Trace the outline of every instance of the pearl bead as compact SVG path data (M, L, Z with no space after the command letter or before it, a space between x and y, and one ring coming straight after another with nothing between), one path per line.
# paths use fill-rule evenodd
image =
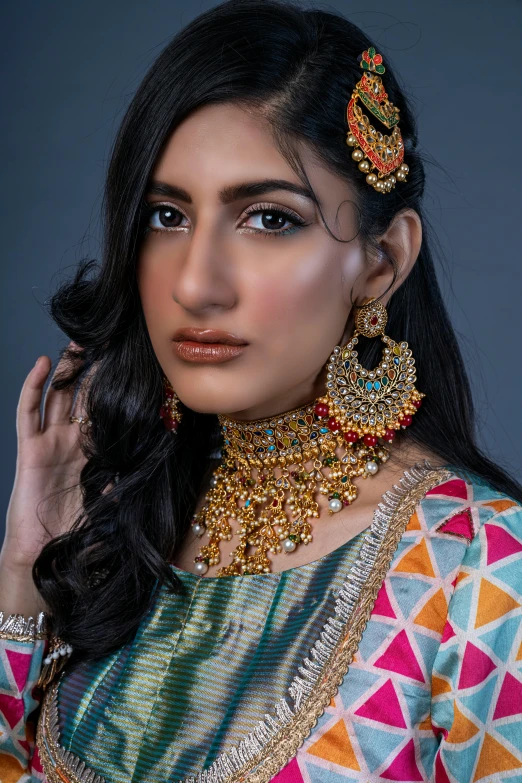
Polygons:
M356 161L360 161L364 158L364 154L361 149L357 149L352 152L352 158Z
M363 172L368 172L370 168L370 163L366 160L361 160L358 166L359 170Z
M212 476L212 477L210 480L210 486L214 488L215 487L217 486L218 482L218 480L216 476Z
M373 173L369 173L366 178L366 182L370 185L374 185L377 181L378 177Z
M341 510L342 508L342 503L340 499L334 498L333 499L329 501L329 509L335 513Z
M294 551L296 548L296 544L293 540L289 539L285 539L283 542L283 546L284 550L288 553Z
M205 526L201 525L198 523L192 525L192 529L196 536L201 536L204 534L205 530Z
M356 138L353 134L349 134L347 137L347 143L349 146L353 146L357 144L358 143Z
M379 468L378 464L376 462L372 461L368 461L366 464L365 468L368 474L374 475L378 472Z
M201 561L199 561L195 563L195 571L198 575L202 575L206 573L208 570L208 565Z

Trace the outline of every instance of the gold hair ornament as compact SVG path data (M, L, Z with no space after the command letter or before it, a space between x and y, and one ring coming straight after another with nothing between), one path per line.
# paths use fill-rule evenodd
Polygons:
M410 168L403 162L404 154L404 147L400 130L398 126L399 118L399 109L390 102L379 74L385 73L382 55L376 53L375 47L371 47L358 57L360 66L365 72L355 87L347 107L347 118L349 129L345 142L354 149L351 156L358 164L359 169L366 174L366 182L380 193L390 192L395 186L397 181L405 181ZM364 106L392 133L384 134L371 124L369 116L362 111Z
M271 572L270 554L291 553L300 545L312 542L311 519L320 517L317 493L327 496L330 516L353 502L359 493L353 478L374 476L390 454L385 445L393 442L397 430L409 426L425 395L415 389L415 362L406 342L397 343L384 334L388 314L381 303L373 299L358 309L354 335L344 347L336 346L327 365L326 395L308 405L268 419L243 422L219 415L224 442L222 463L214 473L201 509L192 519L192 530L196 536L208 535L208 543L202 546L194 561L196 573L202 575L221 561L220 544L233 538L232 520L238 528L239 543L230 554L231 562L217 570L217 576L244 575ZM375 370L368 371L360 365L355 347L359 334L370 337L381 335L385 345L381 361Z

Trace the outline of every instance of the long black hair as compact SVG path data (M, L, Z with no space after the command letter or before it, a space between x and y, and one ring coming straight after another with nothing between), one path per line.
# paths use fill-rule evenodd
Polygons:
M425 179L414 116L385 53L385 86L392 103L400 109L400 124L409 170L408 180L382 196L366 183L346 144L346 104L361 73L357 57L373 43L359 28L341 15L279 0L228 0L197 17L174 37L150 68L128 109L116 138L108 171L104 203L104 253L101 263L82 262L72 280L61 286L50 301L50 314L66 335L81 346L82 372L89 376L87 413L93 422L83 445L88 459L80 477L84 506L71 531L46 544L35 564L33 577L52 615L56 632L73 645L80 659L100 658L133 636L159 584L179 589L179 581L168 565L186 533L210 463L210 455L220 439L217 417L184 409L183 419L175 439L165 430L157 413L162 401L162 372L152 348L141 308L136 279L136 265L142 229L141 206L152 168L175 127L199 106L228 102L259 110L270 124L277 146L301 179L313 190L297 153L296 142L307 143L328 168L354 186L360 218L360 238L370 250L401 208L412 207L422 219L424 236L416 265L389 301L387 333L394 339L408 341L416 358L418 385L427 398L406 436L439 455L441 462L485 478L496 489L522 502L522 487L482 453L476 442L473 402L459 347L439 290L422 203ZM375 365L381 341L362 341L360 355L366 367ZM58 389L78 382L83 376L78 368L54 383Z

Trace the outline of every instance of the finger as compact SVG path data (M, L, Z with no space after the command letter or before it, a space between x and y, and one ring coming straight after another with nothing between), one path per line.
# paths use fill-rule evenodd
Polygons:
M41 405L43 389L52 365L50 358L44 355L39 357L34 366L28 374L22 387L17 408L17 432L20 440L32 437L41 430Z
M53 388L53 382L63 376L70 375L75 369L77 365L81 366L83 359L71 357L66 349L57 364L51 380L48 386L45 396L43 410L43 429L50 425L63 423L67 423L72 409L74 394L74 384L62 390ZM77 347L75 343L70 342L67 348L73 348Z

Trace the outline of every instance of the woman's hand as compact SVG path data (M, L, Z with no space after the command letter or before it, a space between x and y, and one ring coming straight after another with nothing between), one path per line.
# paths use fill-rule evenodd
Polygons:
M6 533L0 556L0 610L24 612L20 609L8 609L5 603L6 595L11 593L10 584L15 591L27 582L27 589L33 594L31 569L40 551L47 542L70 528L81 508L81 495L78 484L81 470L87 461L80 446L80 425L69 421L71 415L84 416L82 401L84 395L80 389L73 411L74 388L57 391L49 383L41 416L41 404L43 389L51 368L51 360L46 356L40 356L23 384L17 410L18 453L15 479L7 514ZM63 356L55 369L53 380L71 367Z

